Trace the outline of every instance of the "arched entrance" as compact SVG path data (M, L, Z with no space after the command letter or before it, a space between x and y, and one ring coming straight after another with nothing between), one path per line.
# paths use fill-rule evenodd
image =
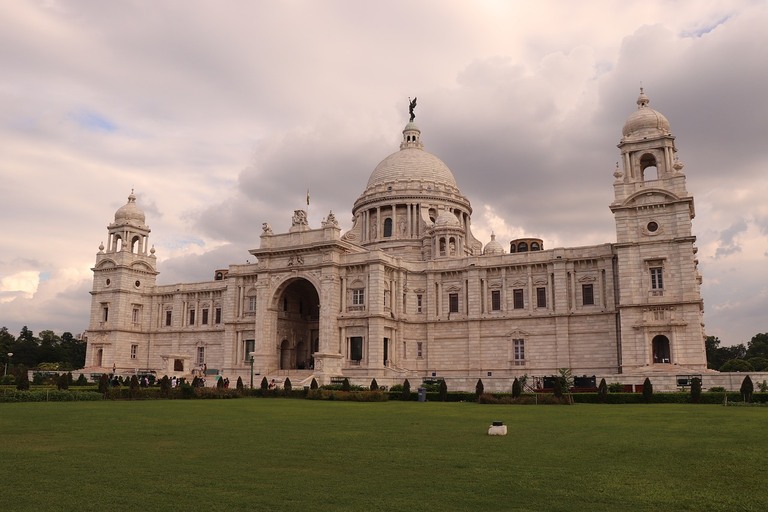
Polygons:
M663 335L657 335L652 339L653 363L671 363L670 350L670 343L668 338Z
M279 348L279 366L280 370L309 369L313 368L313 352L318 350L316 342L319 331L319 320L320 306L318 293L314 285L309 281L303 278L296 278L285 283L277 292L274 298L274 305L277 310L277 341Z

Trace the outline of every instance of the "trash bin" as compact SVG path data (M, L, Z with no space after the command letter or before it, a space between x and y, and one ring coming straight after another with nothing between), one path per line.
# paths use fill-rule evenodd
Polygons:
M418 387L418 401L421 402L425 402L426 400L426 388L422 387Z

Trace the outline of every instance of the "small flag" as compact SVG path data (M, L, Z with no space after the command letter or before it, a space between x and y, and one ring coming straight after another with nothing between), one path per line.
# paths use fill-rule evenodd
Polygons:
M310 202L310 197L309 188L307 191L306 200L307 206L309 206Z

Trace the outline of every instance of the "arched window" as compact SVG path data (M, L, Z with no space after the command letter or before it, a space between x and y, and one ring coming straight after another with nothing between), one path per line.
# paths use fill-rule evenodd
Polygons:
M445 256L446 254L446 242L445 238L440 238L439 245L439 255L441 256Z
M391 237L392 235L392 229L393 223L392 218L386 218L384 221L383 236L386 237Z
M518 244L517 251L520 252L527 252L528 250L528 244L525 242L519 242Z
M641 158L640 163L641 173L643 181L652 181L658 179L658 175L657 162L655 156L651 154L645 153Z
M668 338L663 335L657 335L652 339L653 359L653 363L671 363L670 354L670 343Z
M515 243L513 242L511 242L510 245L510 253L515 253L517 252L517 248Z
M531 251L538 251L540 250L540 246L538 242L532 242L530 247Z

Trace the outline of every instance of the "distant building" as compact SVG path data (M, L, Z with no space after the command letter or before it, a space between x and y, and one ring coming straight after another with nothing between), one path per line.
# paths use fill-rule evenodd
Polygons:
M574 248L546 248L539 238L510 241L509 252L494 237L484 246L471 232L472 208L449 168L437 157L424 150L420 130L412 120L405 126L399 150L384 159L373 171L364 190L353 205L354 225L344 235L331 212L318 228L309 227L305 210L295 210L288 232L276 233L265 223L259 248L249 251L255 262L215 271L211 282L156 285L157 260L149 244L149 226L132 193L108 228L109 244L100 247L95 266L86 365L93 371L152 369L161 374L188 375L204 367L231 378L250 378L252 356L254 372L269 378L290 376L295 387L315 378L322 384L342 376L364 385L375 377L380 384L391 385L408 379L444 378L452 389L473 389L478 378L483 378L486 390L509 389L515 376L545 377L567 367L576 375L669 375L703 371L706 367L700 282L691 224L694 208L666 117L650 108L642 89L635 110L626 120L620 142L621 162L613 174L614 200L610 207L616 220L617 242Z

